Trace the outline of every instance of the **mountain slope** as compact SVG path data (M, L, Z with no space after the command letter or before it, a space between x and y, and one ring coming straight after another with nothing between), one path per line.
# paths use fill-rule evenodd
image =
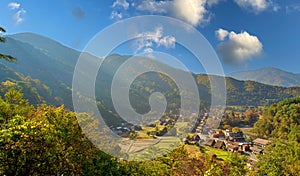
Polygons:
M50 55L51 58L60 63L66 66L70 66L74 67L80 54L81 53L71 48L65 46L51 39L37 34L31 33L19 33L17 34L7 36L8 38L12 38L19 41L30 44L31 45L36 48L40 49L44 52Z
M7 73L7 76L2 76L0 81L5 82L10 77L16 80L24 80L15 75L24 75L25 79L28 76L37 81L31 81L31 86L37 89L37 85L32 82L39 82L51 90L51 96L45 96L45 101L52 103L56 105L57 101L52 101L54 99L61 103L64 103L66 108L73 109L72 94L71 90L74 69L80 52L69 48L58 43L50 39L35 34L25 33L8 36L6 44L0 44L0 52L11 54L19 60L16 64L1 62L6 66L2 73ZM138 112L143 114L150 110L149 101L150 95L155 92L160 92L165 96L168 103L166 110L176 112L180 106L180 96L177 86L174 81L165 75L151 72L143 74L138 77L132 82L130 92L130 102L133 108ZM226 78L227 94L227 105L265 105L279 101L285 98L300 96L300 88L286 88L267 85L251 81L240 81L230 78ZM111 100L111 84L115 73L118 69L130 56L123 56L115 54L105 59L96 78L95 87L95 93L99 109L106 119L107 124L112 125L123 120L117 114ZM216 76L209 76L201 74L193 74L197 84L202 105L205 107L209 106L211 98L209 78L214 79L220 79ZM152 67L156 64L162 64L157 61L151 65L146 64L141 61L139 64L146 69ZM181 75L186 74L184 71L165 66L168 69ZM85 85L85 80L94 79L85 74L85 79L79 84ZM93 63L86 62L87 69L93 68ZM127 68L128 72L134 72L137 66ZM92 61L99 58L86 54ZM90 98L85 95L79 95L85 99Z
M21 74L16 72L10 68L0 63L0 97L1 95L4 99L4 95L8 90L13 88L17 90L21 90L24 94L24 98L26 98L30 103L35 105L39 104L44 103L55 105L59 105L63 102L60 102L58 98L53 96L51 91L48 86L47 86L43 84L38 80L37 79L33 79L29 76L25 77L25 76Z
M296 74L288 72L275 68L270 67L268 68L264 68L256 70L247 71L239 72L235 72L228 75L229 76L239 80L250 80L255 81L266 84L277 86L288 87L292 87L299 86L300 84L300 74Z

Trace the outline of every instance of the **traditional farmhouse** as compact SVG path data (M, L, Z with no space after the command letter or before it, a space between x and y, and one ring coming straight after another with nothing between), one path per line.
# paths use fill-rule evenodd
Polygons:
M253 144L259 147L263 148L267 147L266 146L269 142L269 141L264 139L258 138L254 140L253 139Z
M226 146L224 142L222 141L217 141L214 146L214 148L221 149L226 148Z
M257 154L262 154L264 149L268 143L269 141L264 139L258 138L254 140L253 141L253 146L249 149L251 149L252 153Z
M222 131L218 131L213 134L213 138L216 138L225 139L225 135Z
M234 132L226 131L225 134L226 139L230 141L239 142L244 142L245 140L245 138L244 138L242 133L240 132Z
M213 139L209 139L205 145L211 147L213 147L215 145L216 141Z

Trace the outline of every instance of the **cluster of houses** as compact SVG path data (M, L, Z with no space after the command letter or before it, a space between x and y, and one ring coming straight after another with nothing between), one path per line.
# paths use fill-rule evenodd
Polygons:
M257 138L251 142L247 142L241 132L233 132L229 130L224 131L226 132L221 131L217 131L211 130L210 133L211 138L209 140L205 145L211 147L220 149L224 149L230 152L236 152L242 154L262 154L264 149L268 143L270 141L263 139Z
M227 151L230 152L236 152L242 154L248 155L255 154L253 155L262 154L264 149L268 143L270 141L263 139L257 138L251 142L247 142L241 132L233 132L229 130L227 130L224 132L220 130L220 131L211 130L209 131L209 135L210 139L203 145L210 147L218 149L222 149ZM190 144L196 144L202 142L200 137L201 136L196 133L194 134L189 136L184 142Z

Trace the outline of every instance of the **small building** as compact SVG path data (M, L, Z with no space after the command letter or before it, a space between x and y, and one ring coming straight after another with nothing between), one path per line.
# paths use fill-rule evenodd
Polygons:
M216 141L213 139L209 139L205 144L206 146L213 147L215 145Z
M214 148L221 149L222 149L226 147L224 142L222 141L218 141L214 144Z
M266 146L269 142L269 141L264 139L258 138L254 140L253 139L253 144L259 147L263 148L267 147Z
M200 136L196 133L192 136L192 141L197 141L197 142L201 140Z
M250 147L250 151L251 150L253 154L258 155L259 154L263 154L263 150L265 150L263 148L256 146L252 146L254 147Z
M213 138L225 138L225 134L221 131L218 131L213 134Z
M209 130L208 134L211 136L212 136L217 132L214 130Z
M257 159L253 158L249 158L247 161L247 165L246 163L247 166L250 170L255 169L253 168L256 163L257 165L258 160L257 162Z
M233 145L228 145L227 147L227 151L232 152L237 152L239 148L239 146Z
M245 138L244 138L242 133L240 132L226 132L225 135L227 140L237 142L241 142L245 141Z

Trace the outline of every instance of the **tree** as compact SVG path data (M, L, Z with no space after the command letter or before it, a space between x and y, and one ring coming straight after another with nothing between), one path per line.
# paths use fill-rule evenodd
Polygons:
M235 127L233 127L232 130L232 132L234 132L238 133L243 132L239 129L241 128Z
M299 143L292 141L293 142L283 140L279 140L277 139L276 141L272 141L265 149L264 154L259 156L259 162L255 165L257 166L257 170L253 171L250 175L262 175L266 173L271 176L284 175L298 175L300 172L300 147Z
M16 62L17 60L17 59L9 55L4 54L0 53L0 58L5 60L9 62ZM4 37L0 36L0 42L4 43L6 41ZM0 32L4 33L7 31L2 27L0 25Z
M256 122L254 126L254 133L255 131L258 137L267 138L273 137L275 138L279 138L287 140L288 138L289 133L293 130L293 131L297 131L297 126L299 126L300 124L300 98L295 98L291 99L288 99L273 105L268 108L264 113L261 119Z
M23 94L19 91L12 89L5 94L5 100L0 98L0 175L106 175L128 175L124 167L117 160L97 149L85 136L82 132L77 121L75 113L65 110L64 106L56 107L41 105L36 108L28 104L28 101L23 99Z

